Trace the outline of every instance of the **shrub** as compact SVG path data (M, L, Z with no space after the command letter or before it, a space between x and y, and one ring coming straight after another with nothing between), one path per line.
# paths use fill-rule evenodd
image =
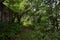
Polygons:
M23 26L19 24L13 24L15 23L11 24L4 24L0 23L0 40L5 40L6 38L6 40L10 37L16 34L17 33L22 31L23 30Z

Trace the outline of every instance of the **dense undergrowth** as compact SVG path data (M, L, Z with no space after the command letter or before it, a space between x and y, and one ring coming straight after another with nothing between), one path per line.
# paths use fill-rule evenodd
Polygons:
M60 31L53 31L55 32L49 31L47 32L41 30L43 30L45 29L40 30L42 29L40 29L40 27L36 28L35 30L31 30L29 34L29 39L27 40L60 40ZM37 31L37 29L38 29L38 30Z
M31 28L28 34L28 38L26 39L25 37L25 33L23 31L24 28L23 25L15 24L2 24L1 22L0 27L0 40L9 40L10 37L15 35L19 33L17 32L21 32L20 36L21 34L21 40L56 40L60 40L60 31L56 31L52 32L52 31L45 32L43 28L39 26L34 27L33 31ZM37 27L37 28L36 29L36 27ZM42 30L43 30L43 31L42 32Z
M22 31L23 30L23 26L18 24L4 24L0 23L0 40L8 40L8 38L17 34L17 33Z
M17 18L17 22L19 20L21 20L22 24L13 23L11 24L0 23L0 40L9 40L9 38L13 36L14 37L16 37L14 36L18 34L21 35L21 40L60 40L60 31L58 31L58 28L60 30L60 1L56 0L58 1L54 0L53 1L51 0L45 0L47 1L43 0L12 0L14 1L10 0L6 0L5 3L2 4L6 5L9 9L11 9L15 12L18 12L17 15L12 16L14 15L11 16L14 17L15 17L15 18L13 19L16 20L14 19ZM8 14L4 14L4 19L6 18L7 19L5 16L6 16L8 17L9 15L8 16L6 15ZM26 28L31 28L28 30L23 30ZM25 31L30 31L26 33ZM3 11L4 11L3 7L2 6ZM19 19L20 17L21 15L21 19ZM27 36L28 34L28 37L25 36ZM56 4L56 2L57 2L57 3ZM11 10L9 10L9 11L10 11ZM8 11L7 10L7 12L8 12ZM2 12L2 13L3 13L4 12ZM3 18L3 17L2 16L2 18ZM25 35L25 34L26 34L27 35ZM20 37L19 36L19 38L20 38ZM18 40L18 39L17 38L17 40Z

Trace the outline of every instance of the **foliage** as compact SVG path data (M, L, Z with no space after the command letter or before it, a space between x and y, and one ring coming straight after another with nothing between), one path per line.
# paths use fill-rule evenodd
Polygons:
M1 24L0 22L0 40L7 40L8 38L12 36L17 34L17 33L22 31L23 30L23 26L18 24ZM7 39L5 39L5 38L6 38Z
M10 0L6 0L4 3L5 5L11 9L16 12L24 11L25 10L25 6L29 5L28 4L28 2L27 4L28 0L20 0L22 1L18 0L12 0L14 1Z
M60 21L59 23L60 19L60 6L59 8L60 4L60 3L56 4L58 3L55 3L59 1L54 0L56 1L49 0L51 1L45 0L6 0L3 4L7 6L9 8L13 10L13 11L18 13L20 17L22 13L23 14L21 18L20 19L20 23L22 24L8 24L10 25L6 24L0 25L1 30L0 28L1 32L2 32L6 31L6 35L8 35L8 37L13 36L11 35L15 35L15 33L19 32L17 31L22 31L22 37L23 39L21 40L25 40L24 36L25 37L23 34L25 33L21 30L25 27L31 28L31 31L29 33L29 37L26 39L31 40L60 40L60 36L59 38L60 34L59 35L60 31L59 33L60 29ZM33 29L33 30L32 31L32 29ZM58 30L58 31L57 32L57 30ZM2 34L2 36L3 36L3 35Z

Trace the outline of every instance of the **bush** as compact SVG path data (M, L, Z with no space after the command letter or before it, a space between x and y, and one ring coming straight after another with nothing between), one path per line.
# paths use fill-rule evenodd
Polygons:
M17 33L22 31L23 30L23 26L19 24L4 24L0 23L0 40L4 40L7 39L5 40L9 39L7 38L10 37L16 34Z

